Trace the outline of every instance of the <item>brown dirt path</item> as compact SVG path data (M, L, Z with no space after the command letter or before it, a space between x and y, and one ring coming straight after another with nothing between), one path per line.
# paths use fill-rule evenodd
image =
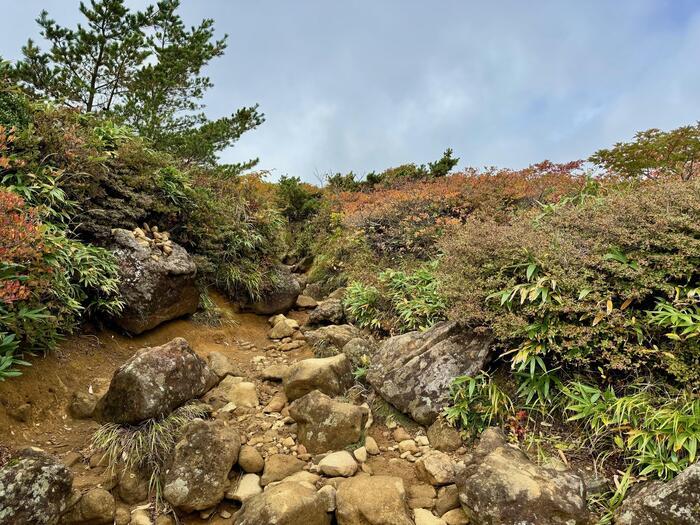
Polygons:
M47 356L30 359L32 366L23 370L22 376L0 383L0 444L13 448L36 446L58 455L85 447L98 424L91 420L74 420L67 413L67 407L73 392L91 390L98 392L106 388L114 371L140 348L162 344L176 337L184 337L200 355L205 356L214 350L224 353L244 371L253 374L252 357L264 354L263 350L270 342L266 335L269 328L266 317L234 312L231 304L222 295L212 294L213 299L226 316L234 322L217 327L198 324L190 319L175 320L137 337L130 337L110 329L105 329L92 335L84 333L67 338L56 351ZM311 356L309 350L289 351L290 361ZM294 311L288 315L302 322L306 314ZM256 346L249 349L247 343L251 343Z

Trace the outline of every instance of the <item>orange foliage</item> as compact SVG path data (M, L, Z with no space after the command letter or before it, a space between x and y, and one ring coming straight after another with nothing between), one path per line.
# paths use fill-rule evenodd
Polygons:
M554 202L567 193L582 187L585 179L580 172L582 160L561 165L545 161L521 170L493 170L479 171L472 169L445 177L422 181L411 181L399 186L375 189L367 192L342 192L335 197L336 208L352 221L377 217L409 209L417 211L435 207L445 211L449 209L451 216L463 218L477 208L493 206L503 209L517 205L525 201Z
M30 294L30 287L38 283L27 283L21 275L28 268L37 264L42 264L45 247L43 242L39 223L33 210L27 211L24 207L24 202L22 198L6 190L0 190L0 302L8 305L28 298Z

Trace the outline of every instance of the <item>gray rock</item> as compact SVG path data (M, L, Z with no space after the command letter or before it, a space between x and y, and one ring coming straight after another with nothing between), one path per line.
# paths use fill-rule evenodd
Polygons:
M344 308L341 299L330 298L323 301L319 302L316 308L310 312L307 322L308 326L337 325L343 323L345 316Z
M115 500L111 493L101 488L93 488L81 496L80 500L61 518L61 525L105 525L112 524L115 518L116 508Z
M339 525L414 525L406 500L406 493L402 479L398 477L378 475L380 476L358 476L342 482L338 487L336 495L336 518Z
M336 396L344 393L354 383L349 359L343 354L326 358L315 358L299 361L291 366L288 374L284 377L283 384L284 390L288 400L293 401L314 390L318 390L330 396Z
M265 467L265 462L262 456L255 447L247 445L243 445L240 450L238 461L239 465L244 472L249 473L261 473Z
M234 525L261 525L265 524L286 525L330 525L331 517L326 511L327 500L313 489L301 483L293 482L284 482L268 488L262 493L248 498L234 520Z
M58 460L38 449L26 449L0 469L0 525L55 525L67 507L71 493L73 477L69 469Z
M240 376L241 374L239 370L227 356L217 351L213 351L207 355L207 360L209 368L215 373L220 380L225 378L227 376Z
M368 359L370 363L378 348L374 342L364 338L357 337L352 339L342 347L342 353L348 356L351 362L353 367L365 366L365 360Z
M267 458L261 480L261 485L264 486L274 482L279 481L302 470L305 464L303 461L292 456L281 454L273 454Z
M306 329L302 330L307 341L317 352L326 352L322 355L333 355L339 353L350 340L361 336L361 332L356 327L346 324L344 325L335 325L325 326L312 330Z
M364 427L368 417L368 412L366 408L347 403L336 401L318 390L314 390L293 402L289 408L289 414L296 421L298 438L299 442L306 447L307 451L313 454L343 449L360 441Z
M453 452L462 446L462 440L459 432L443 418L439 418L428 428L427 437L432 448L445 452Z
M491 428L485 431L475 452L469 461L457 471L457 484L461 506L472 524L532 525L586 525L589 518L586 503L585 488L581 479L576 474L541 467L531 462L523 452L508 445L500 429Z
M77 391L72 395L69 407L69 412L72 417L76 419L88 419L92 417L97 403L99 399L97 395L87 392Z
M619 525L686 525L697 524L700 520L700 463L695 463L687 468L675 478L668 482L653 481L644 483L640 490L627 496L615 515L615 523Z
M490 356L490 338L476 335L454 322L441 322L425 332L413 332L389 338L383 342L374 357L366 379L385 400L423 425L430 425L449 402L449 387L454 378L461 375L473 375L482 369Z
M229 484L228 475L231 469L236 462L241 445L240 437L237 431L220 420L212 421L194 420L185 427L182 437L177 444L171 461L164 478L163 496L172 506L185 512L199 511L213 507L221 501Z
M300 287L299 283L295 277L286 266L279 266L276 270L276 276L275 281L268 290L265 290L260 298L256 300L242 299L238 302L240 308L245 311L251 311L258 314L265 315L284 313L293 308L300 293Z
M305 295L299 295L296 302L296 307L302 309L315 308L318 304L317 300L312 297Z
M185 339L177 338L161 346L141 349L114 373L109 389L103 398L99 401L95 411L96 418L104 422L112 422L122 424L135 424L150 418L159 418L165 416L188 401L200 396L212 387L217 378L204 361L193 351Z
M172 242L172 253L166 255L162 252L138 241L131 231L115 228L112 239L112 248L117 260L121 279L119 294L125 305L120 315L114 320L118 325L133 334L139 334L169 320L195 313L199 303L199 293L195 285L196 265L185 249Z

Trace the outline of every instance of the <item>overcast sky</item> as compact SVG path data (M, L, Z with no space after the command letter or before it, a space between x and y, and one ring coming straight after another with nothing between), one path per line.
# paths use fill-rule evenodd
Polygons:
M317 182L317 174L333 171L364 173L408 162L423 163L438 158L446 147L452 147L464 166L494 165L517 168L545 159L563 161L586 157L596 149L630 137L637 130L655 127L666 129L700 120L700 0L555 0L551 1L383 0L182 0L182 15L191 25L206 17L215 18L217 32L230 34L227 54L210 65L208 72L216 85L205 98L211 118L231 113L237 107L259 103L267 121L222 156L226 162L260 156L263 168ZM73 25L78 19L77 0L3 0L3 35L0 52L5 58L17 59L22 42L39 34L34 20L43 7L59 22ZM129 0L128 5L143 6L147 1Z

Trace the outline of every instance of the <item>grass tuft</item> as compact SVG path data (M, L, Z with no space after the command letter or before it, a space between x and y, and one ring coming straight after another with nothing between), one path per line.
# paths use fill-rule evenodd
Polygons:
M164 418L148 420L136 426L109 423L102 425L93 435L91 444L94 449L102 451L107 457L110 468L114 470L119 466L124 467L125 471L132 470L147 477L149 484L149 493L155 494L156 502L160 500L162 476L166 462L180 437L185 426L194 419L208 417L210 413L211 408L198 402L180 407Z

